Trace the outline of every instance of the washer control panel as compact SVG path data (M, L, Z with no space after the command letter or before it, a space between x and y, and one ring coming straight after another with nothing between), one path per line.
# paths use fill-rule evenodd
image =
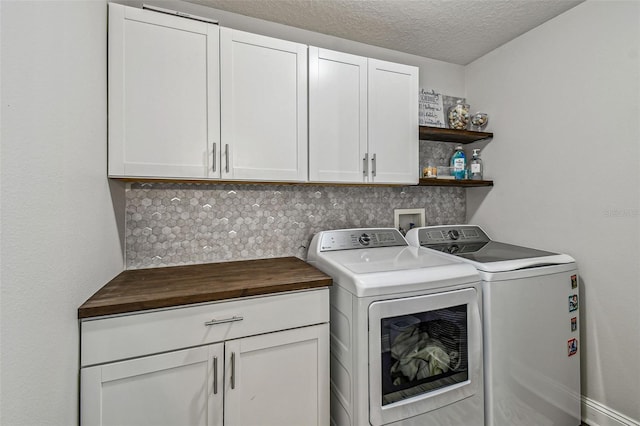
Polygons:
M393 228L377 228L375 229L367 228L361 229L352 229L329 231L322 232L320 251L327 251L385 247L400 246L407 246L408 244L400 232Z

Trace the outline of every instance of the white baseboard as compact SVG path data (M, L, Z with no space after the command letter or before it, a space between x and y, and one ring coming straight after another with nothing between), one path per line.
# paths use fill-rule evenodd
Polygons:
M640 426L640 421L632 419L606 406L601 403L586 397L582 395L581 399L582 421L586 423L590 426Z

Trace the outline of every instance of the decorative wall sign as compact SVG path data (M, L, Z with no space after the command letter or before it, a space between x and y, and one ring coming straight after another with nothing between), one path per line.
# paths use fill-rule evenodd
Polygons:
M433 89L430 91L425 91L424 89L420 89L419 98L419 125L446 128L444 117L443 95L434 91Z

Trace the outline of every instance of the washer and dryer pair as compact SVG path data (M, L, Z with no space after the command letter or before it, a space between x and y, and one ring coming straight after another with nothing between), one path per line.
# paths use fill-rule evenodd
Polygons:
M323 231L314 236L309 248L307 261L334 278L331 297L331 423L338 426L421 425L490 426L580 425L579 360L577 353L577 273L573 259L568 256L494 242L477 226L421 227L408 232L406 240L395 228L372 228Z

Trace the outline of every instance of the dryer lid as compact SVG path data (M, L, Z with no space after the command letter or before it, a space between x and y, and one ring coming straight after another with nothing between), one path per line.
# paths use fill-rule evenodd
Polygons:
M489 272L503 272L542 266L564 264L574 262L573 258L567 255L495 241L491 240L478 225L446 225L412 229L407 235L407 239L411 245L417 245L459 257L468 261L476 266L479 270Z

